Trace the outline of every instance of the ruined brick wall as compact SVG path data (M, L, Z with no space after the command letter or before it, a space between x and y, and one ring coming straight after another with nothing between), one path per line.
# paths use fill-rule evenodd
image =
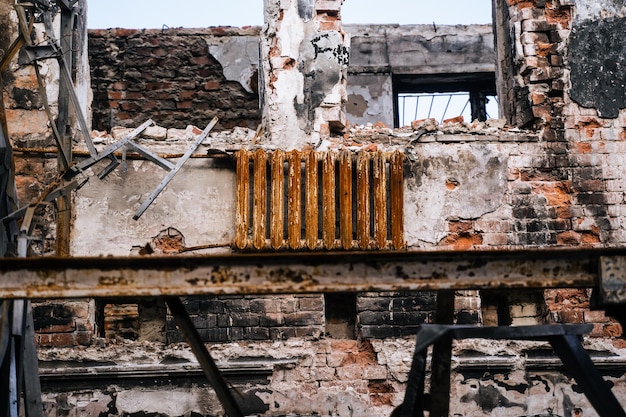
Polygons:
M16 55L2 75L4 83L3 88L3 99L6 110L7 124L10 138L14 147L43 147L55 144L48 118L44 110L44 101L40 94L34 66L27 59L21 62ZM86 30L85 23L86 17L85 0L79 0L76 4L75 30L73 40L73 61L66 64L73 65L71 72L75 85L77 97L88 123L90 118L86 111L89 106L89 79L86 53ZM59 66L56 59L39 59L38 63L44 86L53 117L58 116ZM9 46L18 36L17 22L18 21L13 2L3 0L0 4L0 21L4 27L0 36L0 50L3 54L9 50ZM45 45L47 40L43 23L34 23L35 45ZM77 123L75 118L69 120L73 136L78 136L75 130ZM60 36L60 28L55 25L56 35L57 43Z
M394 133L384 128L350 130L346 137L331 138L324 146L378 147L399 146L410 156L407 163L405 236L409 250L454 250L624 246L626 242L623 220L625 211L623 174L625 113L618 101L592 102L593 95L607 86L592 84L597 79L619 80L622 63L618 55L607 60L608 65L597 65L605 56L604 43L620 46L624 37L623 11L609 1L503 1L511 31L513 96L508 97L519 112L507 127L500 121L471 125L451 123L429 131L424 123L415 123L413 128ZM298 412L348 413L347 407L363 414L387 415L401 400L410 361L415 325L432 319L432 294L358 294L355 313L361 337L374 339L360 343L323 337L325 322L323 297L220 297L187 302L195 322L206 340L236 343L212 345L213 354L261 361L270 356L295 358L295 364L272 364L270 385L256 397L264 399L260 412L277 415ZM458 356L485 356L484 362L456 368L453 407L468 415L539 415L554 411L564 415L592 413L570 378L545 371L555 367L542 348L531 352L515 344L507 345L499 355L475 342L461 346ZM102 196L133 197L146 191L124 188L129 184L145 183L159 176L134 160L127 172L100 184L89 183L80 193L78 219L89 224L88 232L99 236L94 245L105 256L109 250L126 251L134 244L146 242L166 225L178 226L185 235L203 235L221 241L228 233L215 237L202 228L216 215L205 199L224 203L223 212L232 211L232 187L221 189L209 181L226 168L209 163L185 166L191 174L173 187L176 196L201 195L209 198L192 200L190 214L174 218L174 210L163 210L163 199L138 225L121 222L125 199L104 205ZM586 340L590 349L600 352L623 347L622 327L601 311L590 311L589 290L548 290L537 303L535 293L522 300L521 291L504 298L517 325L543 320L561 323L594 323L593 333ZM89 407L110 415L218 413L199 400L192 411L166 408L177 401L159 401L167 390L131 390L115 387L104 393L76 388L73 394L49 394L50 409L69 410ZM70 345L82 343L78 336L91 328L71 317L84 318L84 314L43 305L38 311L39 344ZM457 293L457 323L487 322L491 309L479 316L480 301L475 292ZM608 369L618 397L624 398L623 352L609 353ZM510 369L509 361L518 363L520 357L530 357L531 370ZM132 345L129 350L144 357L154 346ZM181 340L170 321L167 327L171 341ZM173 389L175 400L188 393L189 386ZM250 339L273 341L257 351ZM180 360L173 354L154 363L161 365ZM106 348L92 356L106 362ZM218 182L232 185L232 176L225 175ZM210 213L196 223L197 212ZM143 409L132 398L145 398ZM185 204L171 206L183 212ZM604 12L595 14L598 3ZM94 206L102 209L94 217ZM586 68L597 73L585 75ZM521 133L519 126L531 129Z
M110 131L113 126L136 127L148 119L152 119L159 125L171 128L184 128L190 124L203 128L215 116L221 118L217 129L231 129L237 125L255 129L260 121L259 101L256 89L256 74L249 73L247 89L240 82L227 79L224 73L224 68L210 50L211 45L220 44L222 37L236 38L240 36L254 37L259 28L242 29L216 28L197 30L166 29L162 30L129 30L125 29L93 30L89 31L89 50L93 95L93 129Z
M224 296L205 298L189 298L185 300L185 306L202 338L209 342L225 342L247 340L284 340L296 337L319 337L324 334L324 308L321 294L310 296ZM173 318L168 318L168 342L178 342L184 340L177 329Z
M94 301L74 300L54 301L50 300L37 303L33 305L34 326L36 333L36 341L38 346L43 347L60 347L85 346L90 345L94 336Z
M403 399L414 346L412 339L384 339L363 341L323 339L304 340L300 338L279 342L232 343L207 345L227 379L239 394L237 399L245 415L281 416L288 415L388 416ZM198 415L209 417L224 415L212 388L208 387L197 364L192 361L190 351L180 344L159 349L147 348L145 344L128 343L62 351L45 351L41 356L43 399L47 417L71 414L119 417L151 415L168 416ZM591 416L596 415L574 381L550 353L546 343L523 347L500 341L460 341L455 348L450 414L477 417L488 415L511 416ZM600 372L612 386L616 397L623 399L626 392L626 371L623 366L624 350L597 355ZM59 359L73 364L74 368L63 371L57 367ZM93 358L98 358L105 366L94 367ZM602 344L592 345L589 349L603 349ZM105 388L98 376L107 381Z
M238 296L194 297L185 299L185 305L202 339L208 342L226 342L252 340L265 340L276 341L294 338L317 338L332 334L333 320L338 317L329 312L343 299L328 299L321 294L312 295L260 296ZM352 335L343 337L370 339L400 337L414 335L420 323L432 323L435 306L435 294L431 292L422 293L364 293L356 295L356 309L338 318L354 327ZM461 296L457 308L457 322L465 324L479 322L479 304L464 302ZM168 342L180 342L184 340L177 329L173 318L168 317Z

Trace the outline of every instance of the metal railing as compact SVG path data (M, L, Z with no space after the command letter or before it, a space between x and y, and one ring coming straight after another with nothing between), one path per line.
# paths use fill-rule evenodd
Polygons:
M398 94L397 102L399 127L405 126L416 120L430 118L434 118L441 123L446 119L462 115L465 121L472 121L472 112L470 102L470 94L467 92L457 92L455 93L406 93ZM488 118L498 118L498 104L496 96L487 96L486 114Z

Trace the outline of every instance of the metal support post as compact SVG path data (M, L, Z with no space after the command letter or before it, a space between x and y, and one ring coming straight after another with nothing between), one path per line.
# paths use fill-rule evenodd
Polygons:
M431 400L430 417L447 417L449 413L450 378L452 351L452 338L449 336L442 336L433 344L431 383ZM454 290L439 290L437 294L435 317L435 323L445 325L453 323L455 294Z
M583 390L587 398L601 417L625 417L626 413L611 391L609 387L593 364L588 354L582 347L579 335L563 335L550 338L549 340L555 351L565 366L567 371L571 373L578 384Z
M393 413L393 417L423 417L426 404L424 391L425 369L424 365L428 346L444 339L462 339L471 338L549 341L567 369L572 375L592 405L601 417L626 417L626 412L593 364L589 356L582 347L581 341L582 335L591 331L592 325L555 325L542 326L488 327L441 325L423 325L418 329L413 363L407 383L407 389L404 401ZM447 398L440 396L431 398L431 411L435 401L449 402L449 391ZM431 392L436 391L435 381L431 381Z
M231 417L244 417L227 384L209 353L203 343L197 330L194 326L184 306L178 297L165 297L165 300L180 329L191 348L210 383L213 387L228 416Z

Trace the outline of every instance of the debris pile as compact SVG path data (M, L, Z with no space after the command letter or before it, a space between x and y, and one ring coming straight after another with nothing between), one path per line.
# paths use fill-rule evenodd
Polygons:
M364 150L374 152L378 150L392 150L414 145L418 143L439 142L448 142L453 143L479 141L537 141L539 136L535 133L506 125L505 119L490 119L484 122L475 121L471 123L465 122L461 116L440 122L433 118L413 121L410 126L399 128L391 128L380 122L372 124L348 126L343 136L330 136L320 139L318 143L307 146L304 150L324 151L346 149L354 151ZM254 130L244 127L235 127L234 129L211 132L207 141L211 143L211 149L217 149L228 152L240 149L262 147L269 150L276 148L269 139L263 138L261 129ZM150 144L152 148L166 153L174 147L195 140L202 130L190 124L184 129L168 128L154 125L149 127L138 137L139 141ZM134 129L116 126L110 132L92 131L91 136L95 144L107 145L123 138Z

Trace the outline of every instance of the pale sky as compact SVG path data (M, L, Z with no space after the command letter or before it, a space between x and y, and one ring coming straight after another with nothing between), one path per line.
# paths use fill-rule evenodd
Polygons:
M144 28L181 27L237 26L258 25L263 24L263 0L229 0L225 1L189 0L178 0L173 2L168 0L88 0L88 28L109 28L116 27L140 29ZM342 19L344 23L382 23L417 24L424 23L457 24L491 23L491 0L345 0L342 10Z

